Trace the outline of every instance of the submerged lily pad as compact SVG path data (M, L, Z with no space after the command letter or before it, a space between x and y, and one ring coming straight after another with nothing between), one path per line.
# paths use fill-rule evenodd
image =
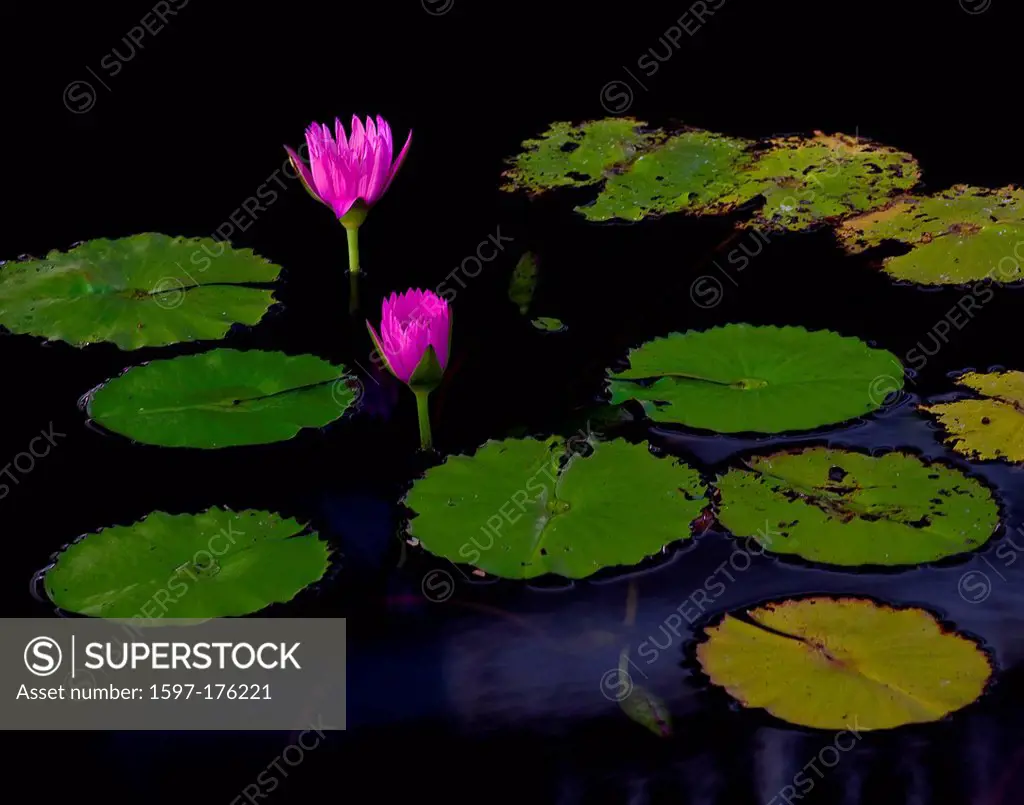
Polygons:
M312 355L289 356L281 352L220 350L156 361L134 367L93 391L88 402L88 414L103 427L142 443L173 447L218 448L276 442L292 438L303 428L323 427L341 416L358 398L358 386L342 365L333 365Z
M973 640L944 628L933 615L923 609L887 607L867 599L821 597L770 603L741 612L741 618L727 613L718 625L706 627L707 640L697 647L697 658L711 681L748 708L762 708L777 717L794 724L819 729L850 731L842 743L851 747L861 730L876 730L937 721L979 699L994 671L988 656Z
M658 133L644 133L645 123L629 118L610 118L585 122L577 125L567 122L556 122L539 138L523 142L524 151L510 161L511 166L503 175L505 179L502 189L509 192L523 190L534 194L561 187L579 187L600 182L608 170L619 164L631 160L640 150L648 147L662 136Z
M509 288L509 300L518 307L520 314L525 316L532 302L538 279L538 259L532 252L524 252L514 269Z
M720 498L719 521L737 537L751 537L772 552L799 556L807 560L841 566L877 565L902 566L929 562L977 549L992 537L999 525L999 507L988 487L952 467L923 461L912 455L896 452L875 457L850 451L815 447L754 457L744 462L747 469L732 469L717 481Z
M911 155L889 147L841 134L829 135L816 131L813 137L789 137L770 140L767 147L752 166L738 175L735 189L719 199L716 204L719 210L730 210L748 203L759 196L764 198L764 205L747 224L761 229L784 230L802 230L819 223L871 210L884 205L896 194L905 192L917 184L921 174L917 162Z
M576 209L592 222L619 219L632 221L673 212L700 211L708 205L716 202L735 187L737 173L751 162L750 141L697 130L682 133L635 159L626 170L609 177L599 197L591 204Z
M983 399L967 399L946 403L919 406L920 410L935 416L946 432L946 441L958 452L972 459L989 460L1003 460L1016 463L1024 462L1024 371L1008 371L992 373L966 373L956 382L983 395Z
M799 327L779 327L733 324L702 331L679 332L649 342L629 352L630 369L608 373L613 405L636 399L653 420L724 433L754 432L769 433L808 429L844 422L872 412L884 404L877 393L878 378L888 378L890 391L898 391L903 386L903 371L897 357L886 351L872 348L860 340L825 331L808 331Z
M1024 278L1021 262L1024 258L1019 246L1024 240L1024 191L1012 187L993 189L958 185L940 193L925 197L906 196L898 199L885 209L848 220L836 232L848 252L855 254L888 241L897 241L913 247L908 253L886 258L881 266L893 278L926 285L956 285L988 278L1001 283L1017 282Z
M545 439L512 439L487 442L471 456L454 455L416 481L403 502L416 513L408 530L428 551L458 563L466 563L503 578L530 579L550 573L573 579L585 578L606 567L635 565L671 543L691 537L690 524L706 505L704 486L697 471L675 459L654 457L645 443L634 445L621 440L594 443L588 456L581 446L556 437Z
M182 342L223 338L234 324L255 325L274 302L272 290L245 287L275 281L281 269L247 249L237 249L209 238L184 238L148 232L117 240L97 239L82 244L65 253L53 251L46 258L7 263L0 270L0 324L12 332L59 340L78 346L107 341L124 350Z
M55 605L68 612L113 619L200 619L241 616L257 612L272 604L290 601L300 590L320 580L329 567L329 546L297 521L266 511L213 508L198 514L170 514L157 511L131 525L105 528L68 546L43 577L45 591Z

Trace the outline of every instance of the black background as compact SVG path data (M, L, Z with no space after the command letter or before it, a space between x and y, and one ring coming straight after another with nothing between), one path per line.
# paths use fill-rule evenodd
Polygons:
M686 267L728 233L728 224L667 219L637 227L584 227L564 201L531 205L496 191L502 160L553 120L602 118L601 91L612 80L632 83L631 115L658 125L675 121L740 136L839 130L884 142L917 155L930 189L957 183L1000 186L1024 180L1020 131L1019 16L1011 0L994 0L984 13L969 14L955 1L838 4L728 0L649 78L635 64L688 9L688 3L610 4L457 1L444 15L417 2L292 4L191 0L111 76L103 61L153 6L36 3L0 9L3 34L4 225L0 229L0 259L63 249L80 240L149 231L209 236L286 161L282 145L300 146L308 123L381 113L401 140L413 128L413 147L396 181L361 232L367 307L374 310L381 293L413 286L433 288L497 228L516 243L458 296L453 374L439 406L435 436L442 452L468 449L515 426L549 430L594 396L603 366L655 332L733 320L824 327L878 342L902 355L957 298L896 288L866 267L844 264L826 233L793 236L778 244L722 308L704 312L690 303ZM5 335L0 342L6 384L0 457L13 456L50 423L68 437L0 502L9 616L51 613L28 594L29 578L63 542L106 525L132 522L155 508L183 512L214 504L267 508L307 516L343 544L346 535L325 501L361 488L394 500L417 465L412 399L366 378L368 394L381 394L384 416L234 455L197 456L132 446L87 428L76 400L96 384L159 351L126 354L103 344L84 350ZM438 728L372 724L377 703L397 696L370 674L349 686L353 706L368 726L334 743L269 800L294 801L300 796L574 800L574 790L526 738L506 729L487 743L459 743ZM283 736L134 736L70 734L17 737L10 771L46 792L59 782L82 796L227 802L274 757ZM364 332L347 321L344 231L292 181L271 206L231 240L286 266L279 307L256 329L232 334L227 345L308 352L343 361L369 352ZM940 385L947 369L1020 361L1014 295L994 302L967 337L951 344L921 382ZM355 635L388 636L386 575L366 571L302 604L314 613L349 615ZM524 347L530 330L503 298L511 265L527 247L543 255L539 304L571 324L567 338ZM418 677L428 665L430 620L418 648L404 650L399 636L387 662ZM579 734L564 756L582 778L597 770ZM626 801L637 792L626 783L586 794L583 801ZM81 112L82 87L65 97L69 84L91 82L96 103Z

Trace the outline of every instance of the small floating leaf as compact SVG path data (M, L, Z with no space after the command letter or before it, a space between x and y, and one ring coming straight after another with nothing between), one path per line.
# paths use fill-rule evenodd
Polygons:
M156 511L132 525L105 528L67 547L43 577L45 591L55 605L68 612L113 619L202 619L249 615L272 604L290 601L299 591L321 579L329 567L329 546L297 521L267 511L213 509L197 514L172 514Z
M593 443L589 456L557 436L546 440L520 439L487 442L471 456L455 454L417 480L403 502L418 515L411 520L408 531L429 551L454 562L470 564L501 578L530 579L550 573L573 579L585 578L606 567L635 565L671 543L691 537L690 524L706 505L704 486L697 471L677 460L651 456L646 443L636 445L620 440Z
M840 423L873 412L885 402L878 393L879 378L887 380L886 390L895 391L903 387L903 369L896 356L886 351L872 348L861 341L826 331L808 331L799 327L776 327L733 324L702 331L677 333L650 341L629 353L630 369L608 373L613 405L637 399L653 420L724 433L750 432L769 433L812 429L823 425Z
M567 122L555 122L540 138L523 142L524 152L510 161L511 167L503 175L506 181L501 188L506 191L524 190L534 194L560 187L579 187L599 182L604 178L605 172L618 164L629 161L642 149L649 147L661 135L644 133L642 129L646 124L630 118L611 118L581 123L577 125Z
M673 731L670 711L662 699L643 687L634 683L629 673L629 650L626 646L620 653L619 681L627 686L628 693L619 703L622 710L629 718L658 736L664 738L670 737Z
M975 701L983 692L993 672L990 660L975 642L957 633L946 631L931 613L917 608L896 609L865 599L811 598L770 603L742 613L743 619L727 614L717 625L706 627L707 640L697 647L698 660L712 682L724 688L745 707L761 708L790 723L818 729L849 730L859 741L859 732L937 721Z
M509 293L509 299L519 308L521 315L526 315L533 298L537 283L538 265L536 256L531 252L525 252L516 265L510 282Z
M993 373L966 373L956 382L983 395L983 399L967 399L946 403L919 406L920 410L935 416L946 432L946 441L958 452L972 459L983 460L1001 459L1010 462L1024 462L1024 372L1009 371Z
M531 322L535 328L546 332L553 333L562 332L568 328L558 319L550 317L538 317Z
M0 324L15 333L60 340L77 346L108 341L125 350L189 341L222 339L234 324L256 325L274 301L272 291L244 286L275 281L281 269L247 249L237 249L209 238L186 238L146 232L117 240L97 239L82 244L65 253L53 251L44 259L8 263L0 269Z
M799 556L807 560L841 566L875 565L904 566L937 560L976 549L990 539L999 525L999 507L990 490L977 480L941 463L928 463L912 455L896 452L875 457L855 452L815 447L752 457L745 462L747 469L733 469L717 480L720 493L719 521L737 537L751 537L772 552Z
M597 201L576 209L591 221L604 221L616 218L631 221L672 212L701 211L702 207L715 202L734 188L738 171L751 162L750 141L731 138L709 132L696 130L682 133L670 139L662 145L636 158L625 171L609 176Z
M778 230L802 230L822 222L871 210L883 205L897 193L905 192L917 184L921 173L916 160L909 154L879 144L842 134L828 135L816 131L813 137L785 137L768 141L768 147L751 167L738 175L735 189L717 201L719 209L730 210L748 203L759 196L765 199L764 205L747 225Z
M1023 279L1018 246L1024 239L1024 191L1012 187L993 189L958 185L928 197L905 196L898 199L885 209L848 220L837 229L837 235L848 252L855 254L888 241L897 241L913 247L908 253L886 258L882 268L893 278L926 285L954 285L977 281L987 277L1003 284Z
M87 413L101 426L142 443L173 447L218 448L283 441L296 435L304 427L323 427L341 416L358 399L356 380L345 374L345 366L331 364L311 355L290 356L280 352L218 350L139 365L104 384L91 395Z

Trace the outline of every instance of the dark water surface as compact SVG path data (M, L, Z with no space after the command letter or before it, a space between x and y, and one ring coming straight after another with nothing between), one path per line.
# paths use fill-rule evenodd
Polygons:
M805 803L1008 803L1022 801L1024 673L1024 473L957 460L913 408L917 399L951 392L948 371L1024 366L1019 330L1024 294L1005 288L937 351L932 335L964 290L922 291L892 284L863 258L843 258L828 231L776 237L723 284L720 304L702 309L689 291L732 222L671 217L634 226L590 226L572 213L572 192L531 204L496 192L502 159L552 120L601 117L600 90L638 60L689 7L685 2L648 8L456 1L449 13L430 15L417 1L364 8L176 1L180 11L112 75L107 57L151 6L97 12L92 8L0 10L0 20L16 41L4 69L7 213L0 259L67 248L75 241L153 231L200 237L215 232L285 164L284 142L297 147L309 121L381 113L401 139L414 128L413 148L393 187L361 231L365 304L376 321L380 296L410 287L434 288L492 235L505 248L456 294L452 365L446 385L435 394L435 443L442 453L464 452L512 432L573 434L599 399L604 370L641 342L669 332L739 321L834 330L904 355L914 348L937 352L907 387L910 395L869 420L802 438L750 441L648 430L643 422L593 429L650 443L713 474L745 452L793 443L912 449L977 473L997 489L1005 505L1005 528L983 550L967 558L901 573L832 573L762 556L734 574L705 617L765 599L806 593L847 593L927 607L982 641L999 666L994 686L979 702L940 723L865 736L802 795ZM267 509L312 521L341 557L326 581L274 614L349 617L349 731L329 736L265 801L422 797L434 801L769 803L835 738L738 709L694 673L689 622L674 635L662 626L730 557L737 543L713 530L629 576L611 573L577 585L482 583L415 549L401 559L402 494L430 460L418 455L413 395L371 370L365 326L348 320L345 235L329 214L292 181L255 219L243 213L231 240L285 266L278 307L257 327L232 333L223 346L313 353L354 367L364 388L362 412L283 444L211 452L144 447L86 427L78 398L128 365L214 346L199 344L125 353L105 344L80 350L27 337L0 336L6 383L0 463L50 425L67 437L1 500L9 616L50 616L53 610L30 595L30 579L64 543L98 528L133 522L154 510L193 512L213 505ZM1017 21L1007 0L971 15L954 0L933 3L772 4L727 0L635 93L631 113L658 126L676 120L743 137L823 129L860 134L916 154L929 190L963 182L996 187L1024 180L1015 94ZM14 774L44 790L60 781L77 794L126 801L232 802L292 739L285 734L68 733L18 736ZM652 639L669 646L638 671L672 711L676 734L661 741L629 720L601 689L622 645ZM510 271L527 248L542 260L534 311L566 322L563 334L538 333L505 298ZM60 93L78 78L95 84L95 106L80 115L66 109ZM639 589L636 625L623 626L629 578Z

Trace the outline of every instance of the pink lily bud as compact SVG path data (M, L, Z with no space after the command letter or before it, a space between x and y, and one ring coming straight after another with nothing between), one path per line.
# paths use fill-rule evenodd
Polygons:
M352 117L351 136L347 136L340 119L336 119L334 137L326 124L312 123L305 132L311 165L307 167L293 149L284 146L307 191L317 200L328 206L347 228L358 228L369 210L386 192L405 157L411 143L412 131L394 162L392 133L388 123L379 115L375 121L368 116L364 125L357 116Z
M413 289L401 294L393 294L382 302L382 317L379 335L368 321L367 325L377 350L383 358L389 371L397 378L412 387L430 390L439 384L448 363L449 353L451 316L447 302L431 291Z

